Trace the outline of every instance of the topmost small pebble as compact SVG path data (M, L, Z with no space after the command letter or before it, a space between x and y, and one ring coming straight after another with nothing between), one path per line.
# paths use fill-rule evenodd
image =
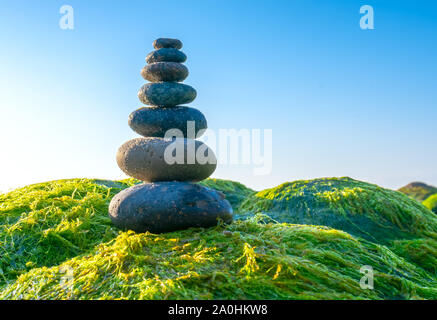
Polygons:
M182 47L183 46L181 41L177 39L165 38L158 38L160 39L156 39L153 43L153 47L156 49L165 48L170 48L181 49Z

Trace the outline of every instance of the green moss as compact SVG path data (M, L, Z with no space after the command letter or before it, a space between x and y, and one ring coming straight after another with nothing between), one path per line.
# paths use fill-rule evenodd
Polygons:
M393 242L391 249L397 254L403 257L415 264L419 266L437 276L437 242L433 239L425 239L405 240L398 240Z
M384 247L374 244L360 241L343 232L326 228L281 224L260 224L253 219L248 221L239 221L225 228L219 227L206 230L193 229L160 235L121 232L114 240L98 245L91 253L68 260L61 265L49 268L35 268L22 275L14 282L9 284L0 295L2 299L201 299L362 299L437 298L436 280L418 268L406 262ZM375 290L360 289L359 281L362 276L359 271L363 265L375 266ZM72 279L65 279L66 270L71 270Z
M437 194L435 194L429 197L424 201L423 200L423 205L435 213L437 213Z
M437 188L420 182L413 182L397 190L419 201L423 201L424 200L430 196L437 193Z
M409 238L428 237L433 237L437 239L437 217L422 205L399 192L382 188L375 185L347 178L327 178L307 181L298 181L285 183L277 187L259 192L246 200L241 206L242 218L254 212L262 212L279 222L323 225L346 231L354 235L383 244L387 244L392 240Z
M437 281L435 269L436 243L433 237L434 223L429 217L434 215L418 203L396 192L391 193L375 186L344 178L340 179L323 179L285 184L256 194L238 183L212 179L201 183L223 192L231 198L238 217L243 218L242 208L257 208L283 210L284 216L290 215L290 206L296 197L301 197L300 206L317 213L324 207L333 219L350 215L350 208L362 207L357 216L373 208L368 217L380 215L389 221L391 216L381 209L389 207L397 217L399 229L408 236L420 234L421 238L402 238L400 234L391 247L355 237L343 231L317 226L318 220L309 220L311 225L297 225L273 222L267 215L249 213L245 214L246 220L239 220L230 225L206 229L193 229L158 235L118 231L111 224L107 212L109 202L114 194L138 182L132 179L116 181L81 179L55 181L25 187L0 196L0 299L203 299L417 299L437 299ZM359 280L363 275L358 271L364 265L371 265L375 271L375 290L360 289ZM408 229L404 221L409 221L413 224Z
M121 182L81 179L55 181L33 185L15 190L6 194L0 195L0 247L2 251L0 258L0 271L3 275L4 280L12 280L18 275L27 271L29 267L49 266L57 264L67 259L86 252L102 241L107 241L115 237L117 233L112 227L107 212L108 206L112 196L130 185L129 181ZM109 184L114 187L107 187L105 183Z
M114 195L123 189L141 182L134 179L127 179L120 181L89 179L71 179L54 181L32 185L0 195L0 270L0 283L13 279L17 276L29 270L29 266L34 267L55 265L65 260L85 252L103 241L107 241L116 236L117 232L112 226L107 212L109 203ZM234 205L239 205L244 196L253 192L239 183L214 179L207 179L203 184L224 192Z

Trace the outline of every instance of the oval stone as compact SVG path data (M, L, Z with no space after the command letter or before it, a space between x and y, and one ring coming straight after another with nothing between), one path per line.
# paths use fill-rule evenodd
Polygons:
M205 116L198 110L194 108L183 106L176 106L174 107L143 107L131 113L128 122L129 126L137 133L145 137L164 137L167 131L171 129L178 129L182 131L183 137L187 137L194 139L201 136L202 132L198 133L201 130L207 129L207 122ZM188 126L189 131L186 130Z
M138 96L141 102L147 105L160 106L164 107L167 106L175 106L192 102L196 97L197 93L195 89L188 85L179 83L169 82L164 82L160 83L148 83L142 86L138 92Z
M177 39L167 38L158 38L153 42L153 46L155 49L166 48L170 48L181 49L183 45L181 41Z
M188 68L184 65L180 63L172 62L156 62L158 63L153 63L146 66L141 70L141 74L144 79L153 82L157 82L170 81L168 82L176 81L178 82L186 79L189 73Z
M217 161L213 151L203 142L191 139L180 138L172 140L160 138L147 137L149 138L137 138L124 143L119 149L116 157L118 165L123 172L132 177L146 182L165 181L200 181L210 176L216 170Z
M201 227L206 228L216 226L220 220L226 223L232 222L232 207L221 192L196 184L181 182L159 182L157 183L141 184L126 189L115 195L110 203L109 210L109 215L115 226L121 229L142 232L160 233L186 229L192 227Z
M153 51L147 55L146 60L147 64L158 62L175 62L182 63L186 61L187 57L183 52L173 48L163 48Z

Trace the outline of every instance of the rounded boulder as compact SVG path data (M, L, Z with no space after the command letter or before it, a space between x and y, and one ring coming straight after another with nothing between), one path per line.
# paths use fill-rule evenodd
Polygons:
M138 96L141 102L147 105L159 106L163 107L168 106L175 106L192 102L196 98L197 94L196 90L192 87L188 85L179 83L171 82L163 82L161 83L148 83L142 86L138 92Z
M187 57L183 52L178 50L174 48L163 48L156 50L149 53L146 58L146 62L149 64L157 62L175 62L182 63L186 61Z
M159 137L163 138L168 130L177 129L181 131L184 137L194 139L198 137L203 133L201 130L207 129L207 121L204 115L198 110L194 108L183 106L176 106L174 107L143 107L131 113L128 122L129 126L137 133L145 137Z
M181 49L183 45L181 41L177 39L167 38L158 38L153 42L153 46L155 49L166 48L170 48Z
M182 81L186 79L189 73L188 68L184 65L180 63L172 62L156 62L146 66L141 70L141 74L144 79L153 82L162 82L166 81L171 82L178 82Z
M232 207L221 192L202 186L195 184L183 182L157 182L159 183L140 184L124 190L117 194L112 200L109 207L109 215L114 225L121 229L142 232L160 233L186 229L192 227L201 227L206 228L216 226L220 220L229 224L232 220Z
M210 176L216 170L217 161L213 151L203 142L191 139L179 138L173 140L169 139L147 137L149 138L138 138L130 140L123 144L119 149L116 157L117 163L121 170L129 176L146 182L167 181L200 181Z

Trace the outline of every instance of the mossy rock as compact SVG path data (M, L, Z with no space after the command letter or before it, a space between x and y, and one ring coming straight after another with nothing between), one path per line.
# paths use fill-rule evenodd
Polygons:
M437 299L437 280L422 270L398 257L385 247L356 239L345 232L322 227L281 224L263 224L253 220L239 221L229 226L212 228L206 230L192 229L159 235L121 232L111 241L103 242L88 253L68 260L59 265L51 267L33 268L5 286L0 295L0 299L421 299ZM365 265L375 267L374 290L360 289L360 268ZM65 281L68 270L71 278Z
M132 178L119 181L93 179L80 179L60 180L37 184L17 189L5 194L0 194L0 283L14 279L19 275L34 267L57 265L65 260L84 253L100 243L114 238L118 231L112 224L108 215L108 206L113 196L125 188L141 183L141 181ZM225 180L209 179L200 183L223 192L235 209L244 200L245 196L254 192L239 183Z
M437 217L420 203L399 192L382 188L375 185L344 177L346 178L327 178L304 181L287 182L277 187L261 191L246 199L240 208L242 218L249 216L253 213L262 212L277 221L298 224L322 225L342 230L356 236L362 237L368 240L384 244L397 239L411 239L430 236L436 238L437 230Z
M437 214L437 194L435 194L429 197L424 201L423 200L423 205L429 209L430 210Z
M413 182L397 190L419 201L422 201L426 199L430 196L437 193L437 188L426 184L421 182Z
M390 249L398 255L403 257L409 261L422 268L428 271L432 274L437 275L437 240L430 238L421 238L423 239L403 240L398 240L394 241Z
M395 240L390 247L354 236L346 232L321 226L275 223L266 215L249 213L248 219L207 229L193 228L187 230L157 235L146 233L121 232L112 225L108 216L108 205L113 196L123 189L138 183L134 178L118 181L87 179L60 180L25 187L0 195L0 299L239 299L437 299L436 252L437 245L432 233L436 224L428 216L433 214L418 203L403 195L350 179L345 178L292 183L289 187L282 185L274 193L272 189L257 193L236 182L210 179L201 183L224 192L230 198L238 217L243 217L241 210L264 199L264 206L271 206L267 199L285 207L283 215L289 215L290 195L311 198L317 188L323 193L315 197L331 203L339 212L331 211L331 215L343 215L360 203L365 211L373 206L379 209L381 196L398 217L403 230L405 221L412 221L412 226L404 231L406 235L420 234L421 238ZM362 276L359 269L365 265L373 266L375 273L375 290L361 289L359 282ZM395 208L404 206L417 215L423 215L423 220L405 219ZM349 189L362 188L366 197L358 190L354 190L358 198L347 196ZM376 209L370 215L385 217L386 213ZM348 206L341 205L347 197ZM429 224L426 229L421 223ZM394 201L400 201L396 207Z
M108 205L113 196L123 189L133 185L134 180L118 181L83 179L71 179L54 181L32 185L0 195L0 284L4 281L8 281L34 267L56 265L65 260L84 253L103 241L108 241L117 235L117 231L112 225L108 215Z

